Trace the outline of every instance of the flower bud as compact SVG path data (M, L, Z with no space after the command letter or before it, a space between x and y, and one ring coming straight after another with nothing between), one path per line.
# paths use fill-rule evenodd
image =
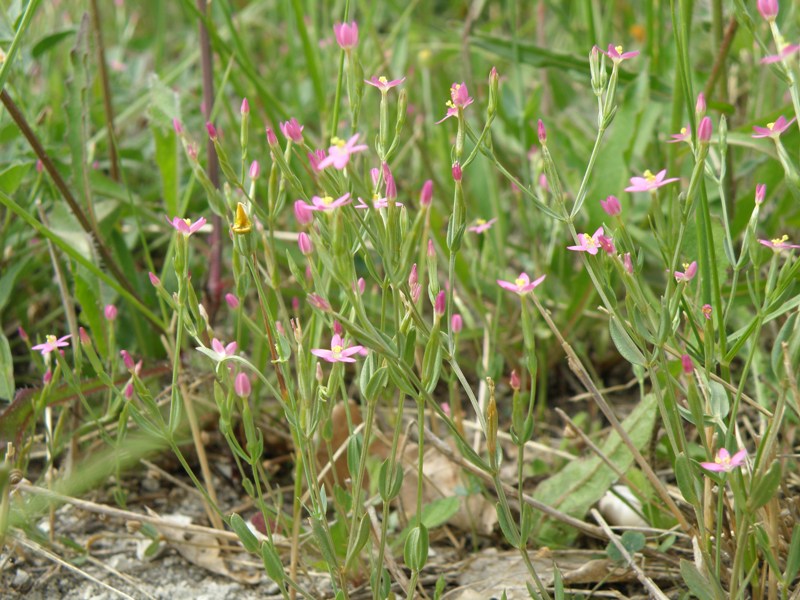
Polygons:
M539 141L542 145L546 144L546 130L542 120L540 119L538 120L537 129L538 137Z
M89 336L85 329L83 327L79 327L79 336L81 344L85 346L90 345L91 345L91 341Z
M453 334L458 334L462 331L463 325L463 317L458 313L456 313L451 316L451 330Z
M434 308L434 313L437 317L441 317L445 314L446 306L446 295L444 289L437 294L435 299Z
M251 385L250 381L248 377L245 373L241 372L235 377L234 388L235 392L240 398L244 399L250 396L251 390Z
M270 147L274 148L278 146L278 141L276 136L274 132L271 128L267 127L266 132L267 141Z
M160 279L159 279L154 273L150 272L148 273L151 284L155 287L157 287L161 285Z
M521 387L521 383L519 375L516 370L512 370L510 377L509 383L511 388L516 392L520 391Z
M52 371L48 369L45 373L43 377L43 384L45 385L49 384L52 380Z
M315 308L324 312L331 312L331 307L327 300L321 296L317 294L311 293L313 294L308 294L307 299L310 304Z
M294 214L299 224L306 225L313 221L313 212L307 203L301 200L297 200L294 204Z
M360 295L363 295L365 291L366 287L366 283L363 277L362 277L357 280L356 286L357 284L357 289Z
M319 362L316 363L315 373L315 377L318 383L321 385L324 379L324 374L321 366Z
M177 118L173 118L173 126L176 134L180 136L181 135L183 135L184 131L183 125L182 125L181 121Z
M456 182L460 182L462 179L462 170L459 162L455 162L452 166L452 177Z
M333 330L334 334L339 335L340 337L344 334L343 329L341 324L338 320L334 320L333 325Z
M702 308L702 312L706 320L710 320L712 315L712 306L709 304L704 304Z
M432 200L433 184L432 180L427 180L423 185L420 194L420 206L424 208L430 206Z
M611 195L604 200L600 201L602 207L607 214L611 216L619 215L621 211L621 206L619 200L615 196Z
M706 116L705 115L698 126L698 134L697 132L698 141L702 144L707 144L711 138L712 130L712 123L710 117Z
M488 114L491 115L495 113L497 108L497 99L499 83L499 77L496 69L493 65L489 75L489 98L487 110Z
M124 398L128 401L132 399L134 391L134 387L132 382L128 382L124 390Z
M254 160L251 164L249 168L249 176L251 180L255 180L259 178L260 174L260 165L258 161Z
M19 337L23 340L23 342L29 343L29 337L27 333L23 328L23 327L19 326L18 329L18 333Z
M373 185L373 187L377 186L380 179L381 171L379 168L371 168L370 171L371 180Z
M695 111L698 119L705 117L707 108L706 103L705 97L703 93L699 93L697 98Z
M135 367L135 364L131 356L127 350L121 350L120 355L122 356L123 362L125 366L129 371L133 371Z
M776 18L779 11L779 7L778 0L757 0L757 9L765 20L770 21L774 21Z
M228 305L231 309L236 309L239 305L239 300L235 294L231 293L227 293L225 296L225 300Z
M415 262L412 266L408 281L409 286L412 286L418 283L418 268Z
M765 199L766 189L766 184L757 184L755 194L755 201L756 205L761 205Z
M626 271L631 275L634 273L634 268L632 260L630 253L626 253L623 258L623 264Z
M301 232L298 237L298 246L302 254L309 256L313 251L313 245L311 240L307 233Z
M118 312L117 308L113 304L109 304L104 307L104 315L107 321L113 321L116 319Z
M431 238L430 240L429 238L427 245L427 258L431 258L435 257L435 250L434 245Z
M243 98L240 109L240 114L245 115L249 114L250 110L249 103L247 99L248 98Z
M681 362L682 368L684 373L688 375L692 373L694 369L693 362L691 358L688 354L683 354L681 357Z
M206 124L206 128L210 139L213 141L217 140L218 136L218 133L215 127L211 122L207 122Z

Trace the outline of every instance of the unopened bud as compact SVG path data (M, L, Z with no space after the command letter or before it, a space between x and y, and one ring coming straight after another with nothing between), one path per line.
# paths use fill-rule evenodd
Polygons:
M693 362L691 358L688 354L683 354L681 357L681 362L682 368L684 373L688 375L692 373L694 368Z
M698 131L697 135L699 143L707 144L711 138L712 130L712 123L710 117L707 116L703 117L698 126Z
M135 367L135 364L131 356L127 350L121 350L120 355L122 356L123 362L125 366L129 371L133 371Z
M183 125L182 125L181 121L177 118L173 118L173 126L176 134L180 136L181 135L183 135L184 131Z
M151 284L155 287L157 287L161 284L160 280L154 273L150 272L148 273Z
M85 329L83 327L79 327L79 335L80 341L82 345L87 346L91 344L91 341L89 336Z
M757 6L758 10L764 19L771 22L775 20L779 11L779 7L778 0L757 0Z
M209 136L212 141L213 141L217 140L218 136L218 135L217 131L215 127L211 122L207 122L206 124L206 128Z
M537 126L538 139L541 145L546 144L546 130L543 121L539 118Z
M109 304L104 307L104 315L107 321L113 321L117 318L118 312L117 308L113 304Z
M462 169L459 162L455 162L452 166L452 177L456 182L460 182L462 179Z
M18 334L21 339L25 342L28 343L29 341L29 337L27 333L23 328L23 327L19 326L18 329Z
M766 189L766 184L757 184L755 194L755 201L756 205L761 205L765 199Z
M435 257L435 250L433 242L430 238L427 244L427 254L428 258L432 258Z
M226 302L231 309L235 309L239 307L239 300L235 294L231 293L226 293L225 298Z
M251 384L248 376L244 373L240 372L236 377L234 384L234 389L236 394L241 398L246 398L250 396L251 390Z
M341 336L344 334L343 329L341 324L338 320L334 320L333 325L333 330L334 334Z
M248 98L243 98L241 105L240 112L243 115L249 114L250 110L249 103L247 99Z
M357 280L357 288L360 295L363 295L365 291L366 287L366 283L363 277L362 277Z
M458 313L454 313L451 318L451 330L453 334L458 334L462 331L463 325L463 317Z
M255 180L259 178L260 174L260 165L258 161L254 160L251 164L249 168L249 176L251 180Z
M409 286L412 286L418 283L418 270L417 265L415 262L412 266L408 281Z
M512 370L510 377L510 387L516 392L520 391L521 387L521 383L519 375L516 370Z
M318 383L321 385L324 379L324 374L321 366L319 362L316 363L315 373L315 377Z
M702 92L698 94L695 110L698 119L702 119L706 115L707 107L705 97Z
M432 200L433 184L433 180L427 180L423 185L420 194L420 206L424 208L430 206Z
M274 132L271 128L267 127L266 132L267 140L270 147L273 148L278 146L278 141L276 136Z
M298 246L302 254L307 256L313 253L313 245L311 240L307 233L301 232L298 237Z
M437 294L435 299L434 308L434 312L437 317L441 317L445 314L446 306L446 295L444 289Z

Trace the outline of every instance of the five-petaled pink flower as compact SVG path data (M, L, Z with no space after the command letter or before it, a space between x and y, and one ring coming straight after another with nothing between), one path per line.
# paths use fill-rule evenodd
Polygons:
M796 119L795 117L788 121L784 116L780 116L775 122L768 123L766 127L753 126L753 128L756 133L751 136L754 138L771 138L775 139L779 138L781 134L789 128Z
M212 349L215 355L214 360L221 361L227 357L234 356L238 346L236 340L226 345L215 337L212 341Z
M316 168L321 171L331 165L340 171L346 167L352 154L365 150L369 147L363 144L357 144L359 134L355 134L346 141L336 137L332 138L328 152L328 156L319 161Z
M761 59L761 64L768 64L777 62L782 61L789 56L799 51L800 51L800 44L788 44L777 54L773 55L769 55Z
M618 64L624 60L638 56L639 51L623 52L623 47L620 45L615 46L609 43L607 52L597 48L602 52L616 64Z
M382 198L378 195L374 193L371 206L365 202L362 198L358 198L359 203L354 207L357 209L367 209L371 208L380 209L388 208L388 198ZM395 206L400 207L404 207L403 203L395 202Z
M696 261L694 261L690 264L684 263L683 267L685 272L675 271L674 275L676 282L683 282L687 283L693 279L696 275L698 266Z
M708 471L719 472L729 472L738 467L742 466L745 462L747 454L746 449L741 449L731 456L728 450L724 448L720 448L713 462L701 462L700 465Z
M384 76L379 77L374 75L370 80L363 80L368 84L373 86L379 89L382 93L386 93L390 89L403 83L406 78L404 77L394 80L389 80Z
M497 221L497 218L493 218L488 221L481 219L477 219L474 225L467 228L467 231L473 232L477 234L481 234L491 228L493 224Z
M691 134L688 129L688 126L683 126L678 134L672 134L671 137L672 139L667 141L667 143L675 143L682 142L691 143Z
M651 171L647 170L643 173L643 177L634 177L630 178L631 185L624 190L628 192L646 192L654 190L667 184L679 180L679 178L671 178L665 179L666 175L666 169L663 169L654 176Z
M206 224L206 220L203 216L194 223L189 219L182 219L178 217L174 217L171 221L167 215L166 219L169 224L180 233L187 237L201 229Z
M333 26L335 37L338 44L343 50L350 50L358 44L358 28L357 24L354 20L352 23L340 23Z
M304 126L300 125L294 116L288 121L280 123L280 128L284 136L296 143L303 143L303 138L302 133Z
M71 338L71 334L58 338L53 335L47 335L45 343L38 344L32 347L32 350L36 350L41 352L42 356L45 356L51 352L56 350L61 347L68 347L67 339Z
M599 227L593 235L590 235L586 233L581 233L577 235L579 244L574 246L568 246L567 249L580 252L587 252L593 255L597 255L600 244L599 238L605 233L603 227Z
M359 345L354 345L348 347L344 346L344 342L340 335L334 334L332 338L330 350L324 349L312 349L310 353L330 363L341 362L346 362L351 363L356 362L352 355L360 353L365 349Z
M335 200L330 196L325 196L321 197L317 196L312 196L312 205L305 204L305 209L312 211L328 211L349 204L351 201L349 192ZM301 213L304 208L300 208Z
M462 110L471 104L474 100L469 95L468 89L465 83L453 83L450 90L451 99L445 104L448 108L445 117L435 123L438 124L451 117L458 115L460 110Z
M531 291L544 281L546 275L543 275L532 282L526 272L522 272L517 279L513 282L501 280L497 280L498 285L504 289L514 292L520 295L524 295Z
M758 239L759 243L776 251L784 249L800 249L800 245L792 244L788 243L788 235L784 235L780 238L775 238L770 240L764 239Z

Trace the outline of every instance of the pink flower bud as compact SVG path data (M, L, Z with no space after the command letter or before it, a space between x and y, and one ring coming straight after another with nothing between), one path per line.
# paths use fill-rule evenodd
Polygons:
M626 253L623 258L623 262L625 270L631 275L634 273L634 268L632 260L630 253Z
M410 292L412 303L416 304L419 300L421 293L421 285L417 283L410 286Z
M335 24L333 28L336 40L339 46L344 50L349 50L358 45L358 28L357 23L354 21L349 24L343 23Z
M324 374L322 370L322 368L319 362L316 363L315 373L315 377L318 383L321 385L324 379Z
M430 240L429 238L427 245L427 256L432 259L435 255L435 250L434 245L431 238Z
M712 306L709 304L705 304L702 308L702 312L704 316L707 320L710 320L712 315Z
M310 304L315 308L324 312L331 312L331 307L327 300L319 295L312 293L313 294L308 294L307 299Z
M279 144L276 136L274 132L271 128L267 127L266 132L267 141L270 147L275 147Z
M313 212L307 203L301 200L297 200L294 204L294 213L297 220L301 225L307 225L313 221Z
M281 321L276 321L275 324L276 331L281 335L285 337L286 335L285 329Z
M291 299L292 310L295 314L299 312L300 308L300 299L295 296Z
M116 319L118 312L117 308L113 304L109 304L104 307L104 315L107 321L113 321Z
M765 198L766 190L766 184L757 184L755 194L755 201L756 205L762 204Z
M687 354L683 354L681 357L681 362L682 368L685 374L690 374L694 371L694 366L691 357Z
M387 167L386 186L386 195L387 199L397 199L397 190L396 183L393 176Z
M423 185L420 194L420 207L427 207L431 205L432 199L433 185L433 181L429 179Z
M161 284L160 280L154 273L150 272L148 273L151 284L155 287L157 287Z
M177 118L173 118L173 126L176 134L180 136L181 135L183 135L184 131L183 125L182 125L181 121Z
M52 371L48 369L45 373L43 377L43 384L45 385L49 384L52 380Z
M356 286L357 284L357 289L360 295L363 295L365 291L366 287L366 283L363 277L362 277L357 280Z
M248 377L245 373L241 372L235 378L234 386L234 390L237 396L244 399L250 396L251 390L251 385L250 381Z
M206 124L206 128L209 136L212 141L216 140L218 136L218 135L217 131L215 127L211 122L207 122Z
M452 176L455 181L460 182L462 179L462 170L459 162L455 162L452 166Z
M126 400L130 401L133 396L134 391L134 387L132 382L128 382L124 390L124 394L125 400Z
M91 340L88 334L84 328L83 327L79 327L79 336L81 344L85 346L85 345L89 345L91 344Z
M260 165L258 161L254 160L251 164L249 168L249 176L251 180L255 180L259 178L260 174Z
M445 402L444 402L440 405L442 410L447 417L451 417L451 409L449 403Z
M343 329L341 324L338 320L334 320L333 325L333 330L334 334L341 336L344 334Z
M521 383L519 375L516 370L512 370L510 377L510 384L511 388L515 391L519 391L521 387Z
M451 318L451 330L453 334L457 334L461 332L463 327L463 317L458 313L454 313Z
M313 253L313 247L312 242L310 238L307 233L301 232L298 237L298 246L302 254L307 256Z
M319 149L312 152L307 155L312 168L315 171L319 171L319 163L327 157L325 150Z
M235 294L231 293L227 293L225 296L225 300L228 305L231 309L237 309L239 306L239 300Z
M698 126L698 131L697 135L699 142L704 143L708 143L711 137L712 131L712 123L710 117L706 116L700 122Z
M539 142L543 145L546 144L546 130L542 120L539 118L537 125L537 130Z
M614 216L620 214L621 210L621 206L619 200L615 196L611 195L604 200L600 201L602 207L606 213L610 216Z
M370 174L373 186L377 186L379 181L381 172L379 168L371 168L370 170Z
M408 281L409 286L412 286L418 283L418 270L417 265L415 262L412 266Z
M130 371L134 370L135 364L131 356L127 350L121 350L120 355L122 356L125 367Z
M696 105L696 115L700 118L704 117L707 109L705 97L703 93L699 93L697 98Z
M758 10L764 19L768 21L774 21L779 11L779 7L778 0L757 0L757 6Z
M240 112L243 116L249 114L250 110L249 103L247 99L248 98L243 98L241 105Z
M25 342L29 342L29 337L26 331L20 326L18 328L18 334L21 339Z
M198 156L198 146L194 143L188 143L186 146L186 150L187 154L191 160L196 161Z
M435 299L434 308L434 312L436 316L440 317L444 315L446 307L446 295L443 289L438 294Z
M549 192L550 190L548 181L546 176L543 172L539 176L538 181L539 185L544 191ZM512 185L514 185L513 182Z
M281 131L286 138L294 142L299 144L303 142L302 132L305 126L300 125L295 117L289 120L280 124Z
M42 159L37 159L36 164L36 169L37 173L42 173L44 166L42 161L40 160Z

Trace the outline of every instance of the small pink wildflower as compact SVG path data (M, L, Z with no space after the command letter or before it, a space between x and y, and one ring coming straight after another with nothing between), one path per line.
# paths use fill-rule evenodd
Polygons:
M380 77L374 76L368 80L363 80L368 84L373 86L377 88L384 94L388 92L388 90L403 83L406 79L405 77L399 78L401 79L389 80L383 76Z
M712 134L712 123L710 117L706 116L700 122L698 126L697 135L699 143L705 143L709 142Z
M104 315L107 321L113 321L117 318L118 312L116 306L112 304L109 304L104 307Z
M315 308L324 312L331 312L331 307L328 301L320 295L312 293L313 294L308 294L307 299L310 304Z
M313 245L311 240L307 233L301 232L298 236L298 246L300 250L303 255L307 256L313 253Z
M778 0L757 0L757 6L758 10L764 19L768 21L774 21L779 11L779 7Z
M775 122L768 123L766 127L753 126L753 128L756 133L751 136L754 138L767 138L778 139L782 133L788 129L796 119L796 117L794 117L788 122L784 116L780 116Z
M458 116L459 112L471 104L474 100L469 95L468 89L465 83L452 83L450 91L450 100L446 102L447 110L446 116L435 123L438 124L453 116Z
M321 160L318 164L317 169L322 170L332 165L338 170L343 170L347 165L352 154L363 151L368 149L368 146L363 144L357 144L359 134L355 134L346 141L335 137L331 141L332 145L329 148L327 157Z
M712 315L712 310L713 312L712 306L709 304L704 304L701 310L706 320L710 320Z
M526 272L522 272L517 279L513 282L501 280L497 280L498 285L502 288L516 293L520 295L526 294L534 289L544 281L546 275L543 275L532 282Z
M616 64L618 64L625 60L638 56L639 51L623 52L623 47L620 45L615 46L609 43L607 51L603 51L597 48L602 52Z
M242 102L240 108L240 114L243 115L248 115L250 112L250 108L249 103L246 97L242 99Z
M334 334L332 338L330 350L324 349L312 349L310 353L330 363L343 362L352 363L356 362L352 355L359 353L364 348L359 345L355 345L347 347L340 335Z
M302 200L296 200L293 206L295 217L300 225L309 225L313 220L313 214L314 210L312 207Z
M244 399L250 396L251 390L251 384L248 376L244 373L240 372L236 377L234 381L234 390L237 396Z
M685 272L675 271L674 275L676 282L682 282L687 283L691 281L695 276L697 272L697 261L693 261L691 264L684 263L683 267Z
M467 228L467 231L477 233L475 234L480 234L486 231L491 228L493 224L497 221L497 218L493 218L488 221L481 219L477 219L474 225Z
M766 190L766 184L757 184L755 192L755 201L756 205L762 204L765 198Z
M321 197L317 196L312 196L312 206L306 205L310 211L328 211L349 204L351 201L349 192L346 194L335 200L330 196L325 196Z
M357 46L359 37L357 23L354 21L349 24L345 23L334 24L333 28L335 37L338 44L343 50L349 50Z
M320 162L324 160L327 156L326 152L323 149L319 149L312 152L309 152L307 156L309 160L311 166L314 171L320 171L321 167L319 166Z
M248 173L250 178L254 181L258 179L260 175L260 165L258 161L254 160L250 165Z
M746 449L742 449L736 452L732 457L727 449L720 447L713 462L701 462L700 465L708 471L717 472L729 472L738 467L742 466L745 462L747 454Z
M305 127L299 124L296 118L291 118L290 120L282 123L280 123L280 129L285 137L296 143L302 143L303 139L302 132Z
M586 233L581 233L577 235L579 244L574 246L568 246L567 249L579 252L587 252L592 255L596 255L600 246L599 237L604 235L604 231L603 227L599 227L593 235L590 235Z
M41 352L42 356L45 356L51 352L63 347L69 347L67 340L71 338L71 334L58 338L53 335L47 335L45 343L38 344L32 347L32 350L36 350Z
M225 296L225 300L228 305L231 309L237 309L239 306L239 300L235 294L231 293L227 293Z
M604 235L597 236L597 242L602 249L608 254L611 255L616 253L616 248L613 242L612 238Z
M600 203L604 211L610 216L615 216L621 214L621 206L619 201L617 197L610 195L604 200L600 200Z
M203 216L194 223L189 219L182 219L178 217L174 217L170 222L169 217L165 217L170 225L177 231L181 233L186 237L191 235L201 229L206 224L206 220Z
M671 134L672 139L667 141L667 143L677 143L682 142L691 143L691 134L688 129L688 126L683 126L678 134Z
M788 243L788 235L784 235L780 238L775 238L770 240L764 239L758 239L759 243L776 251L784 249L800 249L800 245L792 244Z
M761 64L769 64L782 61L793 54L800 51L800 44L789 44L784 47L778 54L774 55L769 55L761 59Z
M234 356L238 346L236 340L226 345L215 337L212 341L212 349L215 354L214 360L221 361L227 357Z
M648 192L654 190L667 184L679 180L679 178L673 178L665 179L667 169L663 169L654 176L651 171L647 170L643 173L643 177L632 177L630 180L631 185L624 190L628 192Z

